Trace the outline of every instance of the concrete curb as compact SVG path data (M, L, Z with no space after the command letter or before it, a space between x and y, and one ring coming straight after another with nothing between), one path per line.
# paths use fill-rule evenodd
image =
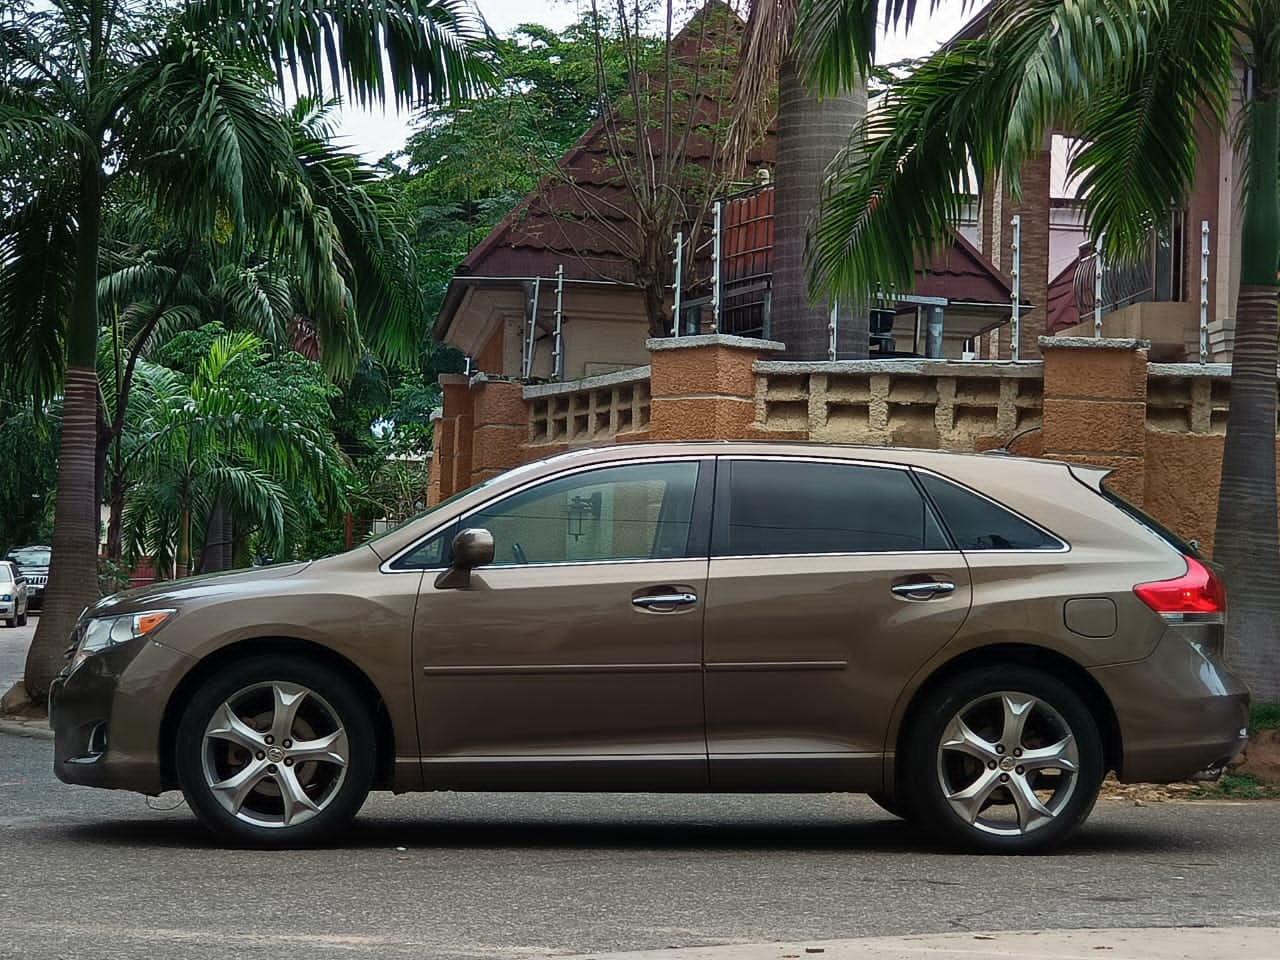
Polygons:
M0 718L0 734L6 734L44 740L51 740L55 737L46 718L23 720L11 718Z
M997 960L1003 958L1026 960L1116 960L1236 960L1276 956L1276 945L1280 940L1280 927L1201 928L1105 929L976 932L800 942L714 946L617 953L593 953L556 960L770 960Z

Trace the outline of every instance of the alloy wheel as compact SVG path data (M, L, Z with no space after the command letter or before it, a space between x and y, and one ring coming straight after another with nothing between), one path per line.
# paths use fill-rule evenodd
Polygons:
M321 814L340 793L352 755L348 735L337 710L319 693L299 683L276 681L245 686L226 699L213 712L203 732L201 755L203 778L210 794L229 815L244 823L267 828L295 827Z
M943 729L936 755L938 784L950 809L971 828L991 836L1016 837L1037 831L1054 822L1071 800L1079 782L1080 756L1076 735L1058 710L1045 700L1023 692L1002 690L980 696L958 710Z

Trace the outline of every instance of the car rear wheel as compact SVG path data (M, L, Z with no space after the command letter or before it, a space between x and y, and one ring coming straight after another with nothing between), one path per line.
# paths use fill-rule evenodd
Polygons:
M906 762L910 802L920 821L948 839L977 850L995 853L1041 853L1064 841L1085 819L1093 807L1106 768L1102 740L1091 712L1071 688L1039 670L1016 666L991 668L962 675L926 695L909 738Z
M376 742L370 715L349 683L328 668L295 657L270 655L240 661L211 676L197 692L182 715L177 734L175 763L182 791L199 820L222 838L240 845L264 847L295 847L318 842L348 824L368 796L374 769Z

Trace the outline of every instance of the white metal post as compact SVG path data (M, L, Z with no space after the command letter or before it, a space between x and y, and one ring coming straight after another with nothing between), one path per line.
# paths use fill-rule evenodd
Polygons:
M1103 258L1103 238L1100 234L1095 247L1095 296L1094 319L1094 338L1102 338L1102 324L1104 277L1105 264Z
M531 308L526 328L526 340L524 344L524 355L522 359L522 375L525 380L531 379L537 329L537 314L539 303L541 277L534 277Z
M1014 215L1011 222L1013 227L1011 284L1012 294L1011 359L1016 362L1020 357L1020 261L1021 219L1020 215Z
M833 300L828 325L829 343L828 350L829 360L833 362L837 359L838 329L838 300Z
M563 301L564 269L563 264L559 264L556 273L557 278L555 318L552 379L558 381L562 379L564 367L563 359Z
M677 337L681 335L680 326L682 277L683 254L683 231L676 233L674 240L674 267L672 337Z
M1208 341L1208 299L1209 277L1210 237L1210 226L1208 220L1203 220L1201 226L1202 243L1201 260L1199 331L1200 364L1208 363L1209 346Z
M713 327L715 332L720 333L721 286L722 282L721 262L722 250L722 211L724 201L716 201L713 214L712 287L711 300Z

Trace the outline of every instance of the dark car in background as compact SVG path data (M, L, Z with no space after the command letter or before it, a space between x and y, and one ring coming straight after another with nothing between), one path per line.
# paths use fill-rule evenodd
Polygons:
M42 606L43 594L47 583L51 554L51 547L42 545L31 545L11 549L4 558L13 562L26 579L29 593L29 606L31 610L39 610Z
M153 794L180 786L197 816L229 843L287 847L319 841L348 824L371 789L719 792L865 792L889 810L976 850L999 853L1041 852L1063 841L1086 819L1108 769L1125 782L1215 778L1244 743L1248 693L1222 662L1225 590L1195 550L1105 491L1103 468L1007 457L818 444L709 443L624 445L576 451L519 467L458 495L383 537L340 556L150 586L102 600L81 617L50 699L57 776L66 782Z

